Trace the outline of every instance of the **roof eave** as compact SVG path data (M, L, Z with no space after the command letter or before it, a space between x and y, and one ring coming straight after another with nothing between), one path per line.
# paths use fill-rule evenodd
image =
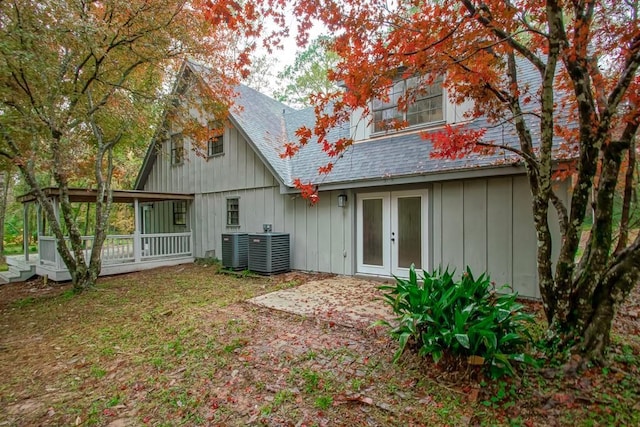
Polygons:
M154 135L145 155L145 158L139 172L134 185L134 190L142 190L151 171L157 155L157 147L158 145L157 138L161 130L165 124L168 111L168 106L163 112L161 121L155 131ZM185 59L182 64L177 77L173 84L171 92L172 94L176 93L179 82L183 77L185 71L189 64Z
M520 164L505 164L501 165L480 166L471 168L437 171L415 174L390 177L381 177L377 178L341 181L318 185L318 191L324 191L353 189L422 183L428 183L487 177L517 175L526 173L524 166ZM288 187L287 194L292 194L299 193L299 190L292 187Z

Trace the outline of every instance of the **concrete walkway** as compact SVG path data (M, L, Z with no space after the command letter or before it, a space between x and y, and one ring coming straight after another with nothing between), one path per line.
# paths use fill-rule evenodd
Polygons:
M384 319L389 320L393 318L393 314L391 310L382 300L383 293L377 289L381 284L380 282L368 281L345 276L336 276L330 278L308 282L293 288L281 290L253 298L247 301L256 305L299 315L341 325L363 329L368 327L377 320Z

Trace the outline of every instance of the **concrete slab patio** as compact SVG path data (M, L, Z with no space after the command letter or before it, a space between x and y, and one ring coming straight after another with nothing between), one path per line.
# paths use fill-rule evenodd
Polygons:
M378 289L380 282L370 281L343 276L336 276L319 280L313 280L296 287L277 291L253 298L247 301L259 306L282 311L306 317L350 327L362 329L369 327L373 322L382 319L389 320L393 318L393 314L391 310L382 300L383 293Z

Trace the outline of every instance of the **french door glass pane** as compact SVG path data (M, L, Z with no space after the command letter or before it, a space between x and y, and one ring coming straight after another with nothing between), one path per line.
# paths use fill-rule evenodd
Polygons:
M363 228L363 263L369 265L374 265L383 266L383 199L367 199L362 202Z
M421 197L404 197L398 199L398 267L403 268L409 268L412 263L415 264L416 269L422 269L421 265L422 255L421 251L422 247L421 236L422 236L421 223L422 214L421 209Z

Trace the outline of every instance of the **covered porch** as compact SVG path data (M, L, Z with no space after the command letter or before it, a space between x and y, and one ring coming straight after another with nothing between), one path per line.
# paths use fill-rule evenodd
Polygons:
M189 218L190 205L194 198L193 194L171 193L161 193L127 190L113 190L113 202L132 206L134 229L132 234L111 234L106 237L101 252L102 265L100 276L126 273L159 267L193 262L193 237ZM32 205L37 205L35 195L27 194L18 198L24 204L24 253L20 258L27 264L35 265L35 273L55 281L66 281L72 279L57 249L57 238L47 233L46 222L38 205L37 214L37 233L38 249L37 254L29 253L29 210ZM181 229L170 232L145 232L145 212L162 203L173 203L184 207L181 218L185 219ZM95 201L97 194L95 190L85 189L72 189L68 192L71 203L90 203ZM58 188L46 188L45 193L52 201L56 215L59 219L59 200L60 194ZM85 259L89 259L94 238L93 236L82 236Z

